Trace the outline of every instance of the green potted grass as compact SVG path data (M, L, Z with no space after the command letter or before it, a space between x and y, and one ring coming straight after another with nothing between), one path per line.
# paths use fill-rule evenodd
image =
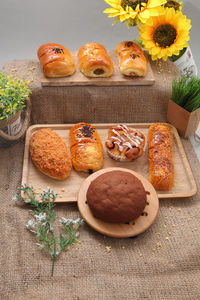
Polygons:
M31 92L27 85L28 82L24 82L24 81L18 78L14 78L11 76L7 76L0 72L0 147L6 147L13 144L14 142L18 141L20 137L22 137L25 132L27 128L30 115L30 101L28 97ZM21 113L26 108L26 112L23 124L21 118Z
M178 79L174 79L172 83L172 96L168 103L167 120L169 123L176 127L180 135L185 138L192 134L196 131L200 118L200 78L192 76L193 77L183 77L183 76Z

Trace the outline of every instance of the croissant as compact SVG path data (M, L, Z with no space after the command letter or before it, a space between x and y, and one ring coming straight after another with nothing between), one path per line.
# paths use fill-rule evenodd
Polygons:
M81 71L85 76L90 77L108 77L112 75L114 69L113 64L110 58L107 53L106 49L100 44L96 43L88 43L81 47L78 53L79 65L79 67Z
M55 179L62 180L66 179L69 175L72 167L71 160L65 141L55 132L49 128L47 128L38 130L31 138L30 141L30 145L29 149L31 158L34 164L40 171L46 175Z
M170 190L174 183L174 173L173 150L173 143L172 134L170 129L168 125L163 123L155 123L150 126L148 133L148 151L149 165L150 181L154 187L158 190Z
M54 43L49 43L42 45L38 50L37 54L40 61L41 66L43 70L44 75L47 77L62 77L72 75L75 71L75 64L73 59L68 49L65 47L61 45Z
M70 129L69 137L70 141L70 147L72 159L72 163L75 169L78 171L88 172L91 173L98 170L102 168L103 164L103 149L101 141L96 129L89 124L85 123L78 123Z
M145 76L145 75L147 71L147 63L146 58L143 52L143 51L139 45L131 41L124 41L119 44L116 48L116 52L118 56L119 60L119 64L120 72L125 75L128 76Z

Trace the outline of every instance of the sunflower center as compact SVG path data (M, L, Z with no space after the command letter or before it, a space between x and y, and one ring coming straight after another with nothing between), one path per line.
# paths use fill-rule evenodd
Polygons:
M175 10L179 10L180 4L178 1L174 0L167 0L166 4L163 6L169 8L174 8Z
M139 6L140 11L144 6L145 5L143 4L148 2L148 0L122 0L121 3L122 8L125 10L127 6L131 7L134 11L136 8L138 4Z
M174 42L176 38L176 30L173 26L169 24L164 24L166 25L162 25L158 26L153 35L153 39L155 42L159 47L163 47L165 48L171 46Z

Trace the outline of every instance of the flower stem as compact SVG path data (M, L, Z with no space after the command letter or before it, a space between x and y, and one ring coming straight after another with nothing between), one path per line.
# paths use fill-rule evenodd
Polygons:
M54 246L53 257L52 268L51 272L51 276L53 276L54 271L54 267L56 256L56 245L55 236L54 238Z

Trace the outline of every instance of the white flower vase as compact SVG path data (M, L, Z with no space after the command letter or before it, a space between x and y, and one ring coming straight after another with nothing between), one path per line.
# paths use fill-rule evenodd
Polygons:
M197 72L197 67L194 60L190 47L188 45L188 47L183 55L175 61L174 62L179 69L182 76L186 76L190 77L193 76L197 76L198 70Z

